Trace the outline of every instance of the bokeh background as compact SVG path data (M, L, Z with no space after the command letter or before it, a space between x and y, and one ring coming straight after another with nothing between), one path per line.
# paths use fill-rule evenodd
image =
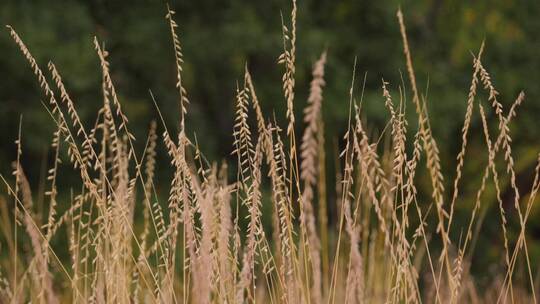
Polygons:
M535 0L451 1L436 0L416 1L369 1L365 0L333 1L299 0L298 5L296 97L297 122L306 103L312 65L323 50L328 50L323 112L325 122L328 163L331 168L347 123L348 95L354 59L357 58L357 92L361 87L365 76L363 111L373 136L380 134L388 118L380 89L382 77L389 82L397 101L397 87L407 80L396 13L399 6L404 12L417 77L422 93L427 96L431 126L439 144L448 190L455 175L455 159L461 144L461 129L472 71L472 54L477 53L483 40L487 46L482 61L490 72L504 106L508 107L520 91L524 90L527 97L511 127L519 190L527 194L540 145L538 122L540 118L540 2ZM100 0L56 1L3 0L0 4L0 21L15 28L43 68L51 59L60 71L86 125L92 125L101 102L101 72L92 37L97 36L109 52L113 79L134 134L142 145L150 122L158 116L150 95L152 91L170 129L176 128L179 116L173 51L164 2L148 0L116 1ZM249 65L265 114L284 119L285 105L280 83L283 68L277 65L277 58L282 51L281 14L289 15L290 1L199 0L194 1L171 1L170 5L175 11L185 58L184 83L190 97L188 131L192 139L196 133L199 145L209 160L231 160L235 93L237 82L242 82L244 66ZM10 162L15 159L17 130L21 114L23 118L23 165L33 185L38 187L45 173L54 125L41 103L44 98L28 65L11 39L6 29L0 32L0 173L10 176ZM473 119L468 157L458 214L468 214L487 156L480 121L477 114ZM485 246L485 260L489 262L490 248L502 248L499 218L496 207L487 213L482 237L478 246ZM529 248L534 262L540 258L540 214L535 207L529 223ZM503 179L503 199L511 221L516 221L508 181ZM158 164L158 179L165 181L161 188L166 192L169 167ZM487 189L487 208L496 204L493 190ZM61 182L70 183L68 173L61 176ZM167 164L165 152L158 156ZM410 136L415 126L411 120Z

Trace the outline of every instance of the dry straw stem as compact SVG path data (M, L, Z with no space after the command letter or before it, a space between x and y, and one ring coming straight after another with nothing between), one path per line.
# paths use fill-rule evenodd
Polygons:
M517 211L521 228L524 229L525 222L519 205L520 195L516 182L516 176L514 168L514 161L511 148L511 140L509 128L506 118L502 115L503 109L502 104L499 102L497 97L499 94L494 87L489 74L482 64L480 60L476 60L480 71L480 78L484 87L489 93L488 101L490 101L499 121L498 127L502 138L502 147L504 150L504 158L507 164L506 168L506 172L510 174L510 184L514 194L514 205ZM526 246L522 249L524 250L528 267L529 277L532 277L530 266L530 261L527 247ZM504 297L506 298L508 291L512 292L512 280L510 275L507 288L506 288ZM518 104L522 102L523 98L522 93L517 99ZM507 252L507 264L509 264L508 256L509 250L506 246ZM508 273L512 273L510 265L509 265ZM503 211L501 208L501 215ZM535 297L534 292L533 295Z
M454 210L454 206L458 196L458 185L460 180L462 176L462 169L463 167L467 144L468 133L471 122L473 112L474 104L474 100L476 96L478 83L478 74L480 70L480 65L476 63L481 59L481 58L484 47L484 42L482 45L476 59L475 59L473 63L474 69L473 73L470 87L467 100L467 106L466 110L464 123L462 129L462 144L461 149L457 157L456 178L455 176L454 185L452 199L450 205L450 212L447 231L451 231L451 225L453 217Z
M353 96L356 72L356 56L355 58L351 80L351 85L349 91L349 109L347 131L343 137L346 144L339 157L344 159L345 169L342 178L338 175L337 177L338 189L337 193L341 203L344 202L349 194L348 186L350 188L351 176L351 166L352 158L351 138L352 109L353 101ZM335 253L329 290L328 301L330 303L334 303L336 298L336 291L338 276L339 259L341 246L343 226L345 221L344 213L343 210L340 214L338 228L338 236Z
M176 29L178 25L173 18L174 13L173 9L172 11L167 3L167 10L166 19L169 20L169 25L174 47L175 62L177 74L177 80L176 87L179 91L180 101L180 108L181 118L180 122L181 130L184 131L185 129L185 115L187 112L187 104L189 104L189 101L187 97L187 92L182 83L182 78L181 74L183 70L182 68L183 60L182 48L180 42Z
M389 251L392 263L399 265L404 269L398 274L404 277L397 279L397 283L403 281L404 285L403 288L410 289L410 294L417 299L416 295L418 294L414 272L413 273L407 252L409 251L409 244L401 232L402 228L395 209L391 200L391 192L389 183L378 159L375 149L376 146L369 144L367 135L363 129L359 114L359 110L357 107L355 116L356 126L355 132L353 136L354 150L356 152L360 167L360 172L367 172L362 174L362 178L365 182L367 192L367 196L373 206L379 222L379 231L383 234L385 249ZM394 226L397 233L392 234L390 224ZM397 236L397 240L392 240L392 235Z
M36 222L36 216L31 211L33 207L32 193L31 192L29 183L22 169L18 163L18 167L14 169L18 176L18 180L22 195L23 207L26 211L23 217L23 222L31 241L31 245L34 252L34 257L36 260L36 273L37 271L36 281L41 281L37 297L42 304L45 300L48 303L59 303L56 295L53 289L52 280L52 276L49 271L47 257L44 251L48 252L48 248L43 248L42 246L44 241L48 243L46 238L42 234L39 229ZM41 239L43 237L43 242Z
M316 166L319 148L317 133L320 128L322 100L322 89L325 85L324 78L324 66L326 62L326 53L325 51L314 65L313 70L313 79L311 83L310 92L308 99L308 106L304 109L305 116L304 120L307 125L302 139L301 150L301 178L304 182L304 186L301 201L303 208L303 212L301 215L301 224L307 228L307 242L311 264L312 279L313 281L312 286L313 294L312 299L315 304L321 303L322 299L320 243L315 222L316 222L313 208L314 190L317 180L317 171Z
M422 106L417 87L415 74L414 71L402 12L399 9L397 13L404 48L404 52L406 59L407 69L413 92L413 99L418 117L419 128L422 136L423 143L427 158L427 166L430 173L433 191L432 196L435 201L437 209L438 222L437 231L440 233L443 246L440 257L443 266L441 269L445 268L447 273L448 279L451 284L453 280L448 250L450 244L450 240L447 233L445 223L445 219L448 215L443 206L443 193L444 191L443 180L437 146L432 136L425 112L425 104Z
M294 98L295 76L296 45L296 15L297 11L296 0L292 0L293 6L291 13L291 30L289 31L282 18L283 49L283 53L278 57L278 63L285 65L285 72L282 78L283 86L283 90L285 95L287 106L287 110L286 114L289 121L286 134L290 136L294 128L295 119L294 114Z

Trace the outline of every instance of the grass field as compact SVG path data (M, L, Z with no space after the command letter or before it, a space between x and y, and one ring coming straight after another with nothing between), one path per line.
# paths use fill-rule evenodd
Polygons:
M347 133L334 135L341 137L335 173L327 169L327 147L323 116L326 105L324 97L326 50L314 64L307 106L303 111L295 107L296 1L289 15L283 17L283 50L277 61L283 72L281 87L286 113L263 113L256 92L257 79L246 69L236 91L236 109L232 147L237 162L229 165L207 159L197 143L205 139L188 136L185 123L191 101L182 81L183 53L173 12L168 10L165 22L169 23L177 75L179 126L167 126L159 114L150 126L143 150L137 148L110 70L109 55L98 38L93 41L101 63L103 104L93 126L85 126L55 64L37 62L13 27L6 27L35 76L43 94L44 106L57 128L52 140L53 160L48 169L45 190L45 207L34 204L36 195L20 162L24 155L24 134L33 131L19 127L12 176L0 176L5 190L0 196L3 261L0 270L0 303L321 303L535 303L539 287L538 266L531 262L525 230L540 187L540 156L526 193L517 186L510 126L526 94L520 93L512 103L503 105L482 58L484 45L472 57L472 72L467 100L456 167L452 176L444 176L436 138L432 134L425 95L419 91L401 10L397 12L406 66L404 82L381 79L380 101L388 110L387 128L377 136L373 135L362 112L363 94L355 63L350 78L338 80L350 82L349 121ZM498 222L501 247L488 281L478 282L470 268L485 254L476 244L487 213L484 198L487 186L494 188L499 217L489 220ZM486 164L472 176L464 170L466 163L480 160L467 149L473 117L480 118ZM456 209L463 201L460 190L474 180L479 184L471 209L457 221ZM155 176L159 166L173 168L174 174L167 179L168 196L157 195ZM79 188L63 188L56 180L67 169L78 175ZM501 195L502 180L511 186L514 212L507 214ZM170 161L157 164L157 147L164 146ZM508 233L509 216L516 217L518 233ZM419 182L419 173L427 173L429 184ZM406 106L417 114L412 120L406 115ZM280 126L275 116L285 116L286 125ZM329 202L335 202L336 213L329 214ZM338 182L329 183L331 174Z

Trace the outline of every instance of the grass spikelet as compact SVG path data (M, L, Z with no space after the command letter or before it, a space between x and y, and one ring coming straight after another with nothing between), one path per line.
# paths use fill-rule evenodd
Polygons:
M305 114L304 121L307 125L302 139L301 150L301 179L304 185L301 201L303 208L300 218L302 225L306 227L308 248L311 262L313 301L315 303L321 303L322 299L320 243L317 233L315 217L313 208L314 190L317 180L317 155L319 148L317 133L320 128L322 100L322 90L325 84L324 79L324 66L326 62L326 52L325 51L314 65L313 70L313 78L310 88L310 94L308 98L308 105L304 111Z

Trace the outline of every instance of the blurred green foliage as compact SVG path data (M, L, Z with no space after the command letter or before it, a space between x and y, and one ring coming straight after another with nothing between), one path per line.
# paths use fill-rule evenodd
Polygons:
M358 70L357 92L361 91L365 74L363 110L373 134L381 133L388 116L382 103L381 78L391 83L394 99L398 100L398 86L407 81L396 12L399 6L403 9L417 75L423 94L427 96L431 123L440 147L449 190L454 175L455 159L461 144L461 130L472 69L472 56L485 40L486 46L483 61L500 93L502 104L508 107L520 91L524 90L527 97L511 127L518 178L525 185L530 185L537 152L539 148L540 78L540 2L533 0L516 2L508 0L482 1L431 0L421 1L343 1L299 0L296 109L298 117L306 103L312 64L323 50L329 50L323 110L330 158L335 154L330 146L337 141L347 126L348 94L355 56ZM87 126L92 125L101 102L101 73L97 56L93 46L93 36L97 36L109 52L113 79L139 144L143 144L149 122L158 117L149 92L153 93L170 129L176 128L179 116L173 51L168 25L165 19L166 6L164 2L147 0L119 1L96 0L56 1L3 0L0 6L1 23L13 25L43 69L50 59L56 64ZM282 67L277 66L277 58L282 50L280 13L289 14L290 1L197 0L193 1L171 1L170 5L175 11L185 58L184 79L190 98L188 128L190 134L196 133L201 148L210 159L229 158L232 150L232 129L235 91L246 63L251 70L263 109L268 116L275 114L278 120L284 119L285 103L281 89ZM23 144L25 169L32 180L39 180L40 165L46 157L54 125L40 102L43 98L29 67L5 30L0 36L0 69L2 76L0 83L0 172L6 174L16 151L14 143L19 119L23 115ZM469 156L478 161L468 162L464 170L475 176L484 169L486 155L479 118L475 116L472 125ZM462 190L464 197L475 195L479 181L467 181ZM532 214L530 229L540 232L540 223ZM479 94L485 103L487 95Z

